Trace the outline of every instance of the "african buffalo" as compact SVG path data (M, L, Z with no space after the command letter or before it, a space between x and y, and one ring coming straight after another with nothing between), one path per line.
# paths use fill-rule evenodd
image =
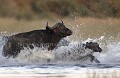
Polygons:
M11 57L15 58L18 54L19 52L20 54L20 50L24 49L24 47L28 47L32 49L34 48L34 46L40 47L44 47L43 46L47 48L49 50L53 50L57 45L60 40L67 36L68 36L72 35L72 31L70 29L66 28L63 22L58 22L60 23L56 23L53 27L49 27L48 24L48 22L46 28L47 29L41 30L35 30L28 32L21 33L13 35L9 37L8 38L3 47L3 56L7 57Z

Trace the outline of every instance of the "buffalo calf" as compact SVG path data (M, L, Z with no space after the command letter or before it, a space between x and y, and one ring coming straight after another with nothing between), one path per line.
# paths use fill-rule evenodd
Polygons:
M102 52L102 49L100 48L98 43L94 42L85 42L87 43L83 45L85 45L85 49L86 48L93 50L93 52ZM97 58L94 58L96 57L92 55L94 54L88 54L87 57L88 55L91 59L90 60L91 62L95 61L96 63L100 63L99 59L98 61Z

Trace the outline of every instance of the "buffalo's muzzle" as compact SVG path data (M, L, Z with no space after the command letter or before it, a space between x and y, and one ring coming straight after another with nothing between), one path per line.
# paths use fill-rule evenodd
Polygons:
M99 52L102 52L102 49L100 47Z
M74 33L70 30L68 30L67 33L68 35L72 35Z

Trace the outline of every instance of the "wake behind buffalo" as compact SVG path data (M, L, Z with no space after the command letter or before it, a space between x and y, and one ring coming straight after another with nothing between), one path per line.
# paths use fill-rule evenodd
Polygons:
M20 52L22 50L26 47L28 48L29 47L30 49L34 49L34 46L40 47L44 47L48 50L53 50L57 47L58 43L62 40L68 43L64 45L62 42L63 47L64 46L66 45L66 46L70 43L62 38L64 38L68 36L72 35L72 30L68 29L64 24L62 20L61 22L56 23L54 26L50 27L48 26L48 22L45 29L41 30L35 30L28 32L21 33L13 35L8 37L6 41L4 46L3 47L3 53L2 53L4 57L13 57L13 58L17 57L17 56ZM86 44L82 44L84 49L90 49L94 52L101 52L102 50L99 46L99 44L95 42L87 42ZM87 57L87 56L91 58L91 61L94 61L98 63L100 62L91 54L93 53L89 53L84 56Z

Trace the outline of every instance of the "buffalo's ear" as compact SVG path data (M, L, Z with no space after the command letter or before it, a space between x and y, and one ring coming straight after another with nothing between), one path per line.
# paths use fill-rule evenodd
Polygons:
M61 23L64 24L64 23L61 19Z
M46 26L46 30L50 30L50 27L48 26Z

